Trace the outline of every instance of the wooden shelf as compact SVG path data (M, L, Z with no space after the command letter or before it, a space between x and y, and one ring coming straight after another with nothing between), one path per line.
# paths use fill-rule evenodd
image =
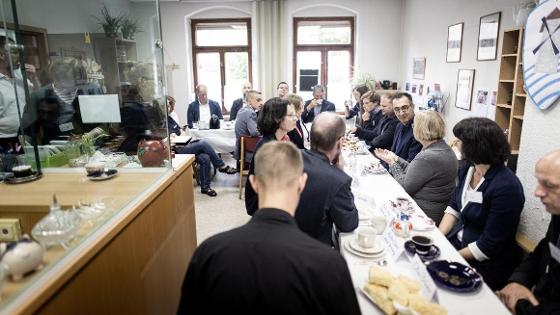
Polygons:
M505 54L503 55L501 56L503 57L517 57L517 54Z
M514 119L523 120L523 115L514 115L513 117Z
M527 94L523 93L516 93L516 96L521 97L527 97Z
M496 104L497 107L507 108L511 109L512 107L512 105L504 104Z
M519 154L519 150L511 150L511 154L518 155Z
M511 79L511 80L510 80L503 79L499 80L499 82L506 83L515 83L515 80Z

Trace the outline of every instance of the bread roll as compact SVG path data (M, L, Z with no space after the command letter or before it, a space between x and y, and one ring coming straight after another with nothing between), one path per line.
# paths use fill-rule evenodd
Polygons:
M365 284L364 289L374 302L385 314L390 315L395 315L396 311L391 300L388 296L388 289L383 286L376 285L372 284Z
M408 297L410 294L404 282L400 281L393 281L389 287L388 292L388 294L389 298L405 307L408 306Z
M418 295L410 295L409 298L409 308L415 311L420 315L447 315L447 310L442 306L438 304L431 303L424 298Z
M369 277L368 281L370 284L383 285L381 286L389 287L393 280L392 274L387 270L387 269L374 265L370 267L369 272Z
M410 294L411 293L416 293L420 291L421 287L421 286L420 282L403 275L399 275L396 280L403 283L407 288Z

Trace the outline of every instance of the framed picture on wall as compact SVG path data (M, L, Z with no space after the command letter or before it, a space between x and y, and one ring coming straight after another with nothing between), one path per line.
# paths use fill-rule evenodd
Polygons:
M481 17L480 20L478 42L477 61L496 60L497 56L497 52L499 31L500 26L501 12L497 12Z
M457 87L455 105L458 109L459 108L471 111L471 102L473 90L473 86L475 73L475 69L459 69L458 72Z
M424 80L425 76L426 59L427 58L424 57L420 58L414 58L413 61L413 78L415 79Z
M461 62L462 43L463 29L464 23L461 22L448 27L447 47L446 62L449 63Z

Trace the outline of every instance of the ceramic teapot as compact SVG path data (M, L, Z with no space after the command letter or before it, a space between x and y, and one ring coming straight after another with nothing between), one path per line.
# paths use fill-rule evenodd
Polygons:
M14 281L21 279L24 274L34 270L40 270L43 266L43 259L44 251L43 247L34 241L30 240L28 236L24 236L24 238L16 242L10 242L6 247L1 262L2 266L6 272L6 274L11 276Z
M162 140L150 140L142 139L139 143L137 148L137 152L138 158L140 162L143 167L160 167L165 159L169 156L169 150L164 141Z

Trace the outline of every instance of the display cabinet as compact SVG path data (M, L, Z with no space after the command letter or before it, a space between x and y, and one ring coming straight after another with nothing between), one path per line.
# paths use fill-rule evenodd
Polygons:
M10 83L3 93L14 91L10 102L1 105L9 108L10 117L0 110L0 242L0 314L108 314L174 313L178 305L182 280L196 244L192 165L195 156L179 155L172 160L168 147L167 115L162 77L163 61L158 13L158 0L142 6L142 29L150 31L132 41L99 34L101 7L114 16L128 15L137 3L129 1L76 0L64 10L50 9L61 7L60 0L1 0L0 28L11 23L13 31L3 30L8 45L0 47L11 51L13 58L1 66ZM30 60L46 58L48 68L42 60L40 83L31 85L22 66ZM42 29L47 43L41 46L53 49L41 55L27 35L29 29ZM136 41L141 46L151 51L136 50ZM27 29L19 28L19 21L25 21ZM84 53L66 54L78 50Z

